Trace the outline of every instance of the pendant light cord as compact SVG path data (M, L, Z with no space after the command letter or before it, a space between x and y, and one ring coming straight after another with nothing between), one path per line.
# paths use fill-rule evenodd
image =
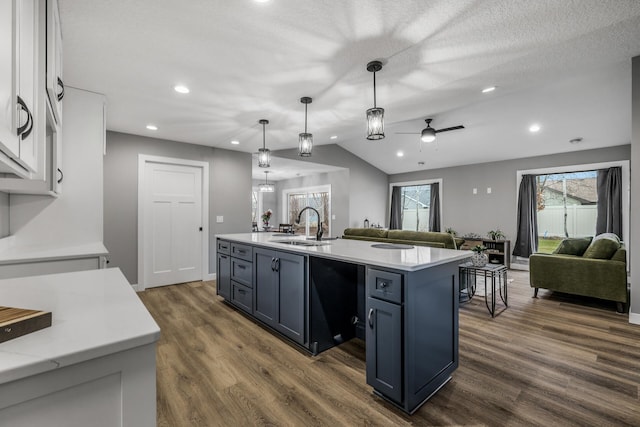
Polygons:
M263 129L263 151L266 147L265 138L265 123L262 123Z
M373 79L374 97L374 108L377 108L376 99L376 71L374 71L373 74Z
M305 104L305 135L307 132L307 108L308 104L306 102Z

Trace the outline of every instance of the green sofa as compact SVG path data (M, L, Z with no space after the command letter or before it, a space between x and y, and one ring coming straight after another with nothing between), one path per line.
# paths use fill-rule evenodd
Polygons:
M589 239L565 239L553 254L532 254L529 259L530 281L530 286L534 288L534 297L537 297L539 288L571 294L592 297L616 302L616 308L618 312L625 312L628 299L627 284L626 251L618 242L617 247L610 241L601 244ZM598 249L598 246L607 246L606 250Z
M454 238L451 234L442 232L423 232L400 230L390 230L371 228L348 228L344 230L342 238L349 239L412 245L444 248L451 249L458 249L464 243L464 239L458 238Z

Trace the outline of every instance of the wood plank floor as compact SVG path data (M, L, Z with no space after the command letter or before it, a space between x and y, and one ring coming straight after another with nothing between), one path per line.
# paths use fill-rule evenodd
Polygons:
M365 379L365 359L363 341L353 340L314 357L302 353L223 302L215 294L215 282L198 282L152 289L138 294L163 331L157 353L158 426L248 426L257 425L310 426L433 426L513 426L528 425L561 426L640 426L640 326L628 324L628 315L616 314L614 305L587 298L576 298L541 290L538 299L533 299L526 272L510 271L509 308L493 319L488 314L482 297L477 297L460 307L460 366L450 382L412 416L407 416L374 396Z

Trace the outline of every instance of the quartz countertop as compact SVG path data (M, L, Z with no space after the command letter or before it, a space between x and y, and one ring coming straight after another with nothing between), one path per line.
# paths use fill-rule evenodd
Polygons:
M30 245L31 246L22 246L6 245L0 246L0 265L5 264L14 264L26 262L46 261L50 261L98 256L104 256L109 253L101 241L82 244L59 247Z
M301 246L279 243L277 241L296 240L306 240L306 236L288 236L281 233L263 233L248 233L217 235L218 238L236 242L262 246L284 251L297 253L349 262L373 265L407 271L414 271L458 260L462 261L472 255L471 251L436 248L421 246L414 246L410 249L383 249L371 247L382 242L377 242L347 239L325 240L321 246Z
M0 385L5 383L155 342L159 339L160 329L119 269L115 268L0 280L0 305L52 312L52 326L5 342L0 344Z

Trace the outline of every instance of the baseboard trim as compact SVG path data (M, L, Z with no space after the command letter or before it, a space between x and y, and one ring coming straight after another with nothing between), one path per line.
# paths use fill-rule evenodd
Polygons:
M131 285L135 292L140 292L141 290L139 288L138 284L131 284Z
M629 316L629 323L633 324L640 325L640 313L631 313L630 311Z
M204 280L208 281L215 280L216 280L216 273L214 273L206 275Z
M529 271L529 265L525 264L516 263L512 263L511 262L510 269L514 270Z

